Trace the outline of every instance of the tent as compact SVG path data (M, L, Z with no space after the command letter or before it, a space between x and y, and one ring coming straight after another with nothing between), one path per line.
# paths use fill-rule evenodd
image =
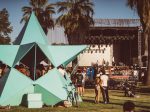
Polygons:
M60 73L57 68L58 66L63 65L65 66L70 62L80 53L88 46L85 45L75 46L64 45L66 46L53 46L48 44L48 42L47 38L42 29L37 19L34 14L35 13L32 13L28 22L27 22L18 36L18 37L14 43L14 45L0 45L0 59L1 61L9 66L9 70L0 80L0 105L3 106L9 105L13 106L17 106L24 102L24 96L29 93L41 93L42 95L42 100L44 104L49 105L54 105L59 102L63 100L66 100L68 94L65 88L65 86L71 81L68 79L66 80ZM48 71L46 74L39 78L36 78L36 68L37 64L44 60L46 58L51 62L54 67L53 69ZM28 77L22 73L18 71L15 67L18 63L22 63L30 68L32 67L33 71L31 75L34 77L32 78Z

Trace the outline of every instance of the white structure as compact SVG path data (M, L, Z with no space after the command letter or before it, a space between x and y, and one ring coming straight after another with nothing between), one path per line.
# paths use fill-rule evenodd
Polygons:
M83 52L83 53L78 56L79 67L80 66L92 66L90 65L98 63L96 64L101 65L103 64L103 60L105 60L105 64L107 62L110 64L108 65L112 65L113 53L113 48L112 44L111 46L108 46L104 45L99 48L98 49L98 45L94 46L96 47L90 47L90 50L88 47L87 50Z

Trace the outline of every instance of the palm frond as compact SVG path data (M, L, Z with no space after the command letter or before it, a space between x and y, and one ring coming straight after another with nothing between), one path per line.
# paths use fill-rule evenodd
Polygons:
M21 20L21 24L23 21L27 21L29 18L32 12L33 11L37 17L38 20L43 28L46 34L47 32L47 28L49 28L54 27L54 23L52 18L52 14L54 14L55 13L54 4L48 4L48 0L30 0L29 5L31 6L24 6L22 9L23 14L23 18Z
M62 13L62 15L57 18L56 23L58 23L62 26L64 26L66 35L70 37L71 35L75 35L79 34L84 35L81 33L87 32L88 29L89 31L89 26L94 23L93 18L94 11L93 10L93 2L92 4L91 0L67 0L64 2L57 2L58 9L57 11L58 13Z

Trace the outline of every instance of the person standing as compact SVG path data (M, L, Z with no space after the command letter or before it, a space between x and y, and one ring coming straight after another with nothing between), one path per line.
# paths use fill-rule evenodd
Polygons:
M105 104L109 103L109 98L108 89L108 85L109 77L108 76L109 72L104 70L102 70L102 75L100 76L101 82L102 80L101 85L101 89L103 100L103 101Z
M93 67L93 68L94 71L93 76L94 81L98 72L98 66L95 64Z
M82 80L82 94L83 96L85 91L85 87L86 75L86 69L83 69L82 72L83 79Z
M80 69L78 71L77 69L76 78L77 90L79 94L79 95L83 96L82 87L83 85L82 84L83 76Z
M95 103L99 103L100 99L100 95L101 91L100 89L102 81L101 82L100 76L97 76L95 79Z
M58 70L65 79L66 79L66 74L67 74L64 67L62 66L64 65L60 65L58 68Z

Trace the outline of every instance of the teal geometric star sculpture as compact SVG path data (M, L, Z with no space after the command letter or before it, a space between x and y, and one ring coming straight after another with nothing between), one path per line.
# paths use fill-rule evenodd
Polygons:
M87 47L86 45L74 46L67 45L63 46L60 45L56 46L49 45L48 42L47 38L42 29L37 19L34 14L33 12L28 22L26 23L18 37L15 42L14 45L0 45L0 60L4 62L3 63L7 64L10 68L9 72L3 76L0 80L0 105L3 106L9 105L13 106L17 106L21 104L23 100L24 95L30 93L41 93L42 95L42 100L44 104L49 105L54 105L59 102L63 100L66 100L68 94L64 87L68 82L69 79L66 80L57 69L58 66L62 65L66 66L69 63L76 57ZM45 59L45 57L51 62L54 67L53 69L48 71L46 74L39 78L37 78L36 73L36 65L44 59ZM33 73L32 71L33 78L28 77L23 74L16 69L15 68L16 64L21 62L33 69Z

